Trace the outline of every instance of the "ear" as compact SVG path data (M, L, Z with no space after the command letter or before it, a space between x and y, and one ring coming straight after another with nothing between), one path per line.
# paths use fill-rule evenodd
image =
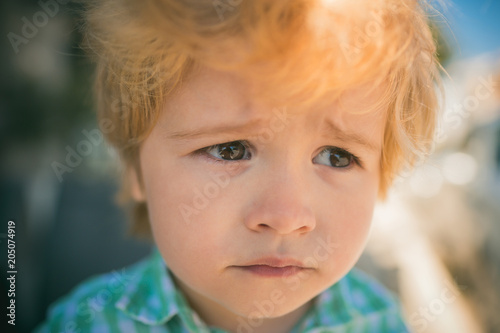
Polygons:
M130 193L132 197L135 201L140 202L146 201L146 197L144 192L143 183L140 179L136 168L130 166L127 170L127 176L129 184Z

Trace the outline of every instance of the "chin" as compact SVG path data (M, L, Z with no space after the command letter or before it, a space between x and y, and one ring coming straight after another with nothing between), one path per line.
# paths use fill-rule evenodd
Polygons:
M311 299L311 298L299 300L292 299L287 295L280 299L279 300L279 305L278 302L274 302L272 298L263 299L259 300L255 300L248 304L242 308L238 309L239 311L233 311L236 313L245 318L260 319L269 319L282 317L288 315L304 306L306 306ZM275 301L278 299L273 299Z

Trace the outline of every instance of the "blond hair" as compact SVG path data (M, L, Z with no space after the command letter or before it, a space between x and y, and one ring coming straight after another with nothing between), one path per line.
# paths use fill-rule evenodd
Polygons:
M439 78L434 42L428 23L429 6L424 1L408 0L323 0L146 0L142 1L122 0L100 0L90 2L87 7L85 26L85 45L93 54L97 63L96 91L99 117L117 125L105 133L108 140L117 150L125 165L139 170L138 155L141 142L146 138L156 122L165 101L187 78L197 65L234 72L259 82L261 93L283 100L300 102L305 108L323 97L337 98L345 91L363 84L385 88L377 104L389 110L382 151L379 196L384 197L397 172L406 166L410 166L427 151L434 133L437 104L435 84ZM148 230L146 203L135 203L135 230ZM126 178L121 194L128 194Z

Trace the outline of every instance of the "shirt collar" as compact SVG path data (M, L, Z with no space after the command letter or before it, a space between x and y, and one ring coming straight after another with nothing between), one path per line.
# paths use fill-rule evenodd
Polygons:
M187 328L194 332L209 332L205 325L193 311L191 311L184 296L178 291L164 261L156 247L155 247L150 257L146 260L136 265L133 269L133 276L124 291L122 296L116 301L115 306L130 317L147 325L162 325L178 317Z
M312 328L319 329L326 329L325 332L344 332L348 326L367 321L367 317L386 316L399 321L401 319L398 306L390 293L380 284L356 268L352 268L350 272L329 288L316 297L315 302L303 320L295 328L292 332L307 332L312 331L317 332ZM401 325L396 327L404 327L402 320Z
M347 275L331 287L321 293L315 298L312 306L300 321L296 325L292 331L293 333L304 332L308 332L312 330L321 328L326 329L347 323L351 321L359 315L350 305L350 299L349 286L347 285L348 275Z
M211 332L195 312L191 310L185 298L175 285L170 272L156 246L149 258L132 268L133 274L121 297L116 301L115 306L130 317L147 325L163 325L175 320L180 320L181 326L185 326L190 332ZM380 287L355 269L354 269L328 289L317 296L312 307L292 331L297 332L303 332L315 327L333 327L354 321L365 315L364 311L359 311L360 306L367 301L360 300L361 295L353 294L353 290L360 290L361 286L381 295L379 301L386 297L381 297L384 292ZM387 299L374 308L384 308L391 307L392 302Z

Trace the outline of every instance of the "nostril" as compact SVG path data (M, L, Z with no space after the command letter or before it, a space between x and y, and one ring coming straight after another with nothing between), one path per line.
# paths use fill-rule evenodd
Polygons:
M311 231L313 227L305 224L301 226L297 226L296 224L292 223L287 223L283 221L281 223L277 222L278 223L259 223L255 225L254 231L261 232L265 232L270 230L274 230L280 234L288 234L290 233L305 234Z
M298 231L300 233L309 233L307 232L311 231L312 228L309 226L303 226L299 228Z
M258 232L275 232L281 235L293 233L297 235L307 233L314 229L316 223L314 214L309 206L298 200L295 196L288 198L284 195L278 198L274 197L270 200L266 200L259 205L253 205L250 210L246 215L244 219L244 223L250 230Z

